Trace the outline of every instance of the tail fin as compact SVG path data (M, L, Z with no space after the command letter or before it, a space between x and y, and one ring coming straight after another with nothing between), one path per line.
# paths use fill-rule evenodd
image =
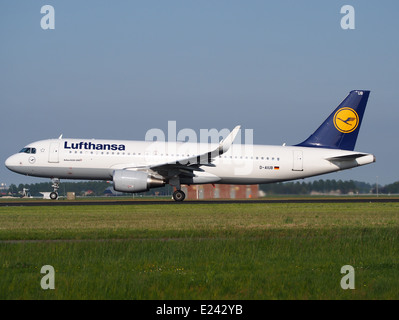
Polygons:
M307 139L296 146L312 147L327 148L349 150L353 151L355 146L360 127L368 99L370 91L356 90L350 92L350 93L325 121L308 139Z

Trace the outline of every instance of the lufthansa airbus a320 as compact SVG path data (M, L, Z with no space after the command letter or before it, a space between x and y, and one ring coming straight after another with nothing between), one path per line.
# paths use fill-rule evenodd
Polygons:
M174 200L183 201L185 197L180 185L211 184L262 184L300 179L357 167L375 162L375 156L369 153L357 152L354 149L370 92L365 90L353 90L338 106L313 134L303 142L293 146L280 146L232 144L241 127L235 127L228 136L217 145L196 143L157 141L125 141L82 139L66 139L62 138L37 141L27 145L20 152L9 157L5 163L7 168L17 173L25 175L50 178L53 183L53 191L50 195L51 199L57 199L60 179L100 180L112 180L116 191L135 193L142 192L169 184L176 189L173 195Z

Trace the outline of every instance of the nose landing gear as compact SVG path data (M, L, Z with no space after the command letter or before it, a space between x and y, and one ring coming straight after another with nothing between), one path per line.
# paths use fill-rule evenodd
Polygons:
M50 199L52 200L56 200L58 197L58 192L60 181L58 178L52 178L52 182L53 192L50 193Z

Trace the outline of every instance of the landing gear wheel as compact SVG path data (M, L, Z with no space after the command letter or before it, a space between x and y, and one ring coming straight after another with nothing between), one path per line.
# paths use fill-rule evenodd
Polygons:
M52 200L56 200L58 197L58 193L56 192L51 192L50 195L50 199Z
M178 202L182 202L185 198L185 194L184 192L180 190L176 190L173 194L173 199Z

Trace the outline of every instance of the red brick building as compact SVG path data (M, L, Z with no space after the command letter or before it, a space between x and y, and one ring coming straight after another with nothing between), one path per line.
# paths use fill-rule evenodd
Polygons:
M207 184L204 185L194 185L190 186L182 185L182 190L186 195L186 199L243 199L258 198L259 185L227 185L217 184L215 185Z

